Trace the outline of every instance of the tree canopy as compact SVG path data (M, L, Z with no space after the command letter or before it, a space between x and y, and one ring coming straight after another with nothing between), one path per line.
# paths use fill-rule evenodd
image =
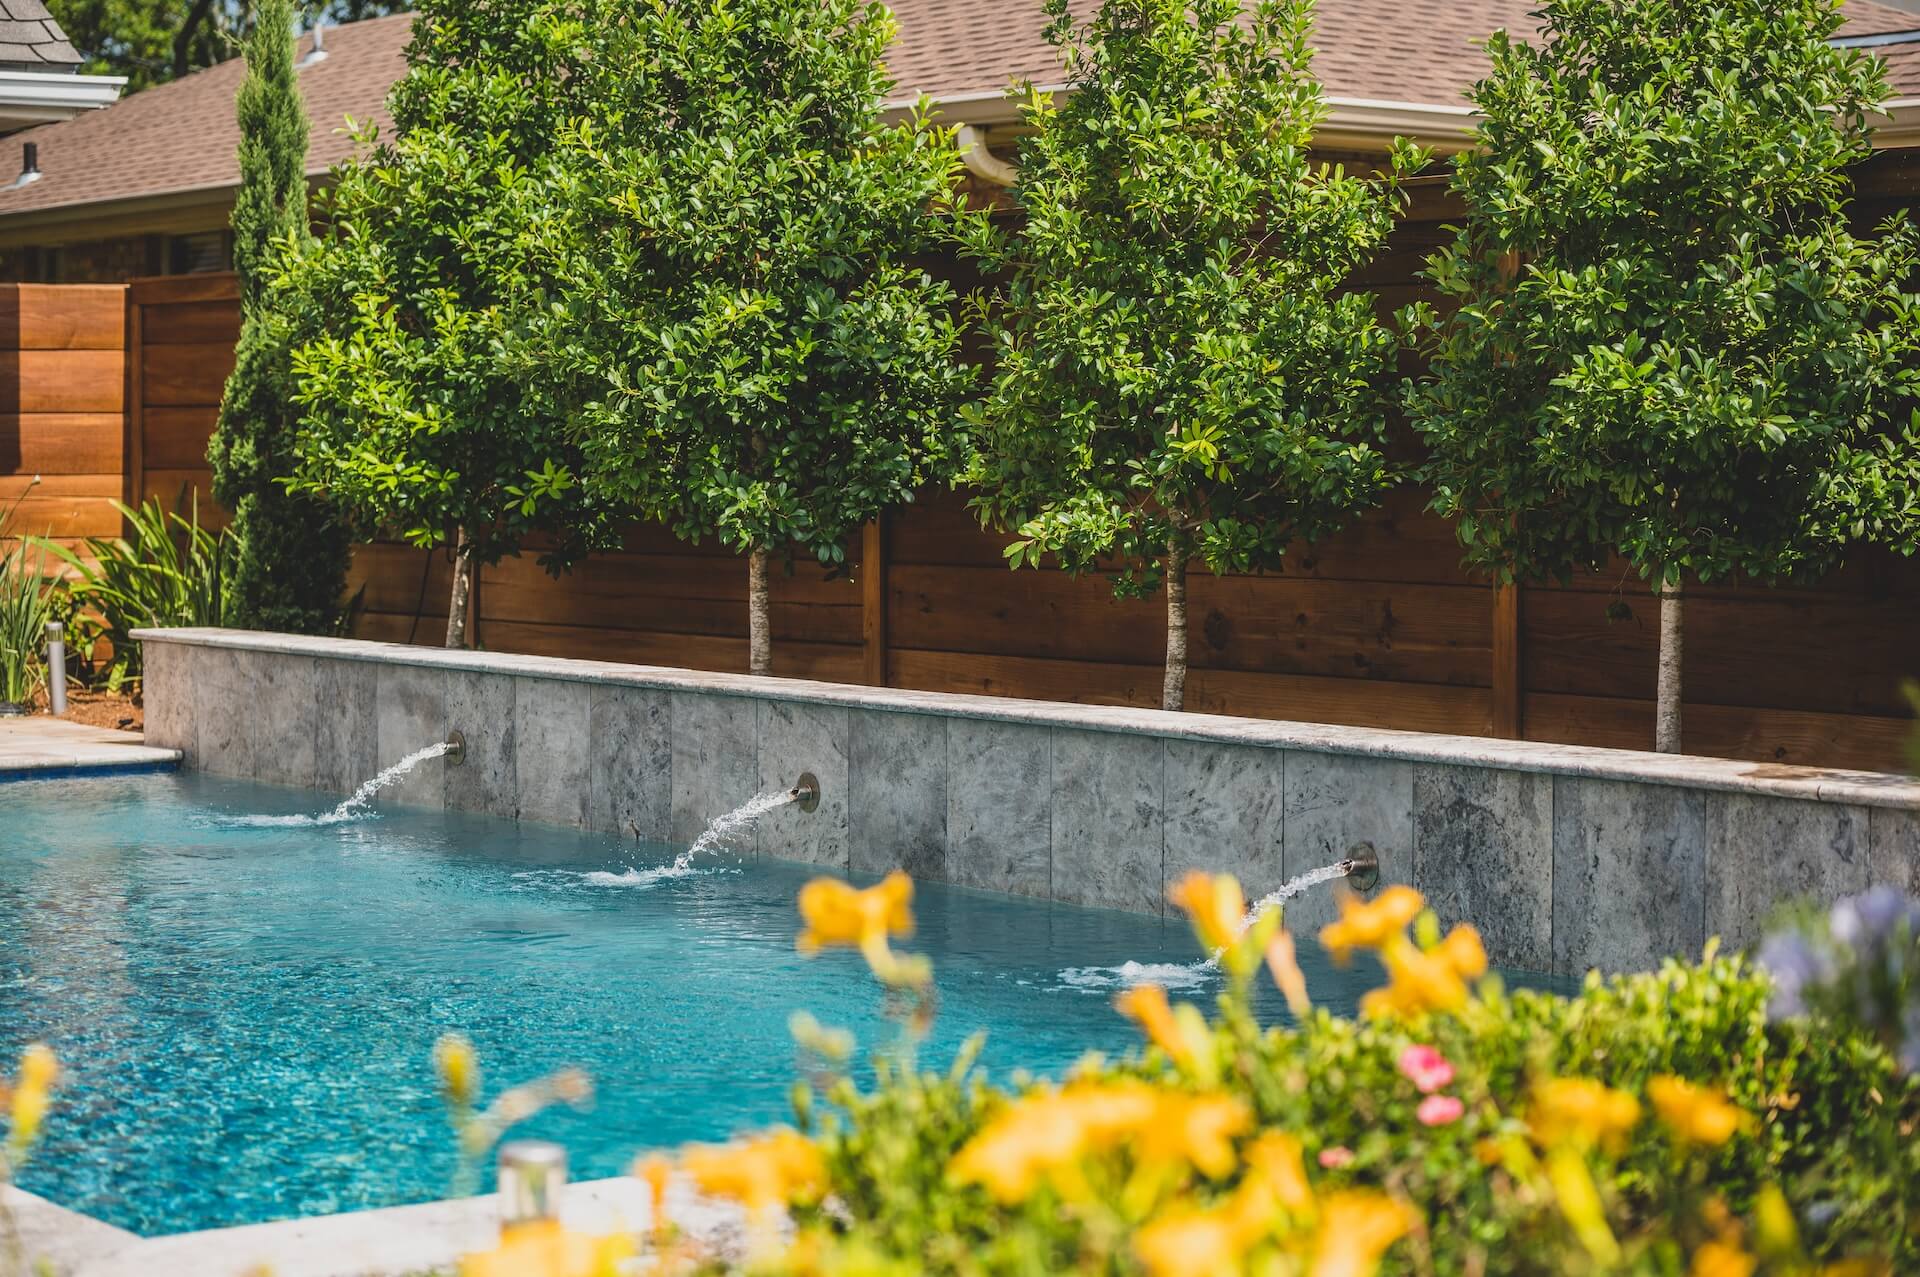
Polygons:
M1407 410L1430 449L1436 510L1454 519L1470 561L1511 577L1563 576L1615 554L1668 595L1688 576L1708 580L1738 574L1765 581L1828 570L1851 542L1876 539L1910 552L1920 534L1920 317L1907 287L1919 262L1914 228L1902 215L1865 237L1850 228L1851 167L1868 157L1871 109L1889 95L1880 64L1869 52L1829 44L1842 21L1836 0L1554 0L1543 9L1546 37L1531 45L1497 33L1489 45L1493 70L1472 95L1483 118L1477 147L1460 155L1452 183L1466 207L1456 241L1433 259L1428 273L1448 305L1410 316L1431 360L1431 375L1408 385Z
M1123 594L1169 588L1167 708L1180 708L1184 690L1184 577L1191 556L1220 572L1278 568L1294 543L1324 536L1376 501L1392 480L1383 442L1397 335L1376 317L1374 297L1345 283L1384 243L1401 203L1397 180L1422 162L1413 147L1396 147L1379 174L1359 175L1308 155L1327 108L1310 68L1313 5L1307 0L1107 0L1088 24L1076 24L1064 0L1048 0L1048 40L1061 51L1074 92L1062 105L1031 93L1015 194L1025 221L1014 227L979 218L971 224L971 249L1007 282L983 313L998 371L986 399L971 416L979 453L969 474L983 519L1019 531L1007 554L1015 566L1052 555L1073 571L1116 562Z

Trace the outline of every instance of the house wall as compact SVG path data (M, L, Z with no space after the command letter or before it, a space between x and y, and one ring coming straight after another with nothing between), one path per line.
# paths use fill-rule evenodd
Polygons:
M1575 747L962 695L231 631L145 631L147 738L205 772L344 793L400 757L459 732L466 744L459 766L428 761L382 800L595 829L615 837L687 845L717 816L811 772L821 785L818 809L777 808L758 825L750 852L864 875L901 867L919 878L1095 906L1161 914L1168 886L1191 868L1234 872L1256 895L1371 842L1387 882L1411 882L1446 922L1474 922L1498 964L1539 971L1647 968L1668 955L1696 955L1710 935L1751 946L1778 901L1803 894L1827 901L1877 882L1920 887L1920 781ZM1308 935L1334 916L1331 895L1318 891L1288 906L1288 923Z

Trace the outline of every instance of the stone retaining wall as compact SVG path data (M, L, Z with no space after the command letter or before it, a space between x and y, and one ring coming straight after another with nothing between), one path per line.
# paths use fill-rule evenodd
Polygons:
M202 771L342 793L409 752L459 730L468 742L464 766L424 765L388 800L598 829L627 838L683 844L746 798L814 772L824 791L816 812L779 808L759 825L757 853L866 874L901 866L917 877L1086 905L1162 913L1166 885L1192 866L1235 872L1253 893L1340 857L1358 840L1378 847L1385 881L1411 881L1446 920L1473 920L1501 965L1556 972L1647 967L1668 954L1696 954L1710 934L1748 945L1780 898L1807 892L1827 899L1882 881L1920 888L1920 783L1906 778L1554 745L934 693L223 630L144 631L146 737ZM1316 891L1289 909L1289 923L1305 931L1333 916L1332 895Z

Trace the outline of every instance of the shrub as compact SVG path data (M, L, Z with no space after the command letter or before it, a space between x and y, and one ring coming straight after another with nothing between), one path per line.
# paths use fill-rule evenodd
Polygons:
M1149 1036L1146 1051L1118 1061L1089 1056L1061 1083L994 1085L963 1056L944 1073L912 1069L913 1016L867 1092L842 1076L796 1092L803 1150L789 1133L687 1156L683 1164L701 1186L766 1208L769 1194L788 1204L798 1229L788 1244L761 1228L759 1269L778 1272L1272 1274L1434 1274L1905 1273L1920 1259L1915 1207L1920 1190L1920 1089L1874 1036L1828 1020L1770 1021L1768 974L1711 946L1699 962L1587 982L1576 996L1504 989L1468 926L1444 935L1415 892L1393 887L1372 904L1349 903L1322 939L1339 956L1356 948L1376 951L1389 977L1352 1021L1312 1008L1276 911L1241 930L1237 885L1197 874L1179 892L1205 942L1220 941L1229 983L1212 1021L1144 986L1118 1000ZM891 952L886 939L906 929L908 884L902 878L861 893L837 884L802 899L807 945L857 944L905 1012L925 1008L926 965ZM1247 991L1263 959L1298 1011L1291 1024L1263 1026L1253 1020ZM825 1062L841 1050L832 1033L802 1019L798 1035Z
M25 497L25 492L0 514L0 704L25 705L45 677L41 656L47 622L58 617L58 594L49 587L49 556L44 548L35 549L24 536L7 550L8 529ZM27 490L40 482L36 475Z
M229 584L237 537L233 528L214 531L200 525L196 493L184 513L165 510L158 498L150 498L137 509L113 502L129 531L126 537L86 539L83 552L43 541L44 548L70 568L68 587L74 652L92 654L103 639L112 647L106 679L110 689L141 673L140 646L130 637L133 630L152 627L218 627L229 623Z

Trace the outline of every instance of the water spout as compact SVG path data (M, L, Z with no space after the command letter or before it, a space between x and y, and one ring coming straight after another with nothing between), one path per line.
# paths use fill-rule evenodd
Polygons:
M817 809L820 799L820 787L817 779L812 772L804 772L788 793L788 799L797 805L802 812L811 813Z
M464 755L464 740L457 731L448 739L416 750L364 782L348 797L330 811L313 815L260 815L234 818L234 823L259 827L306 827L335 825L356 819L369 812L373 800L381 791L397 783L423 763L435 758L453 755L457 748Z

